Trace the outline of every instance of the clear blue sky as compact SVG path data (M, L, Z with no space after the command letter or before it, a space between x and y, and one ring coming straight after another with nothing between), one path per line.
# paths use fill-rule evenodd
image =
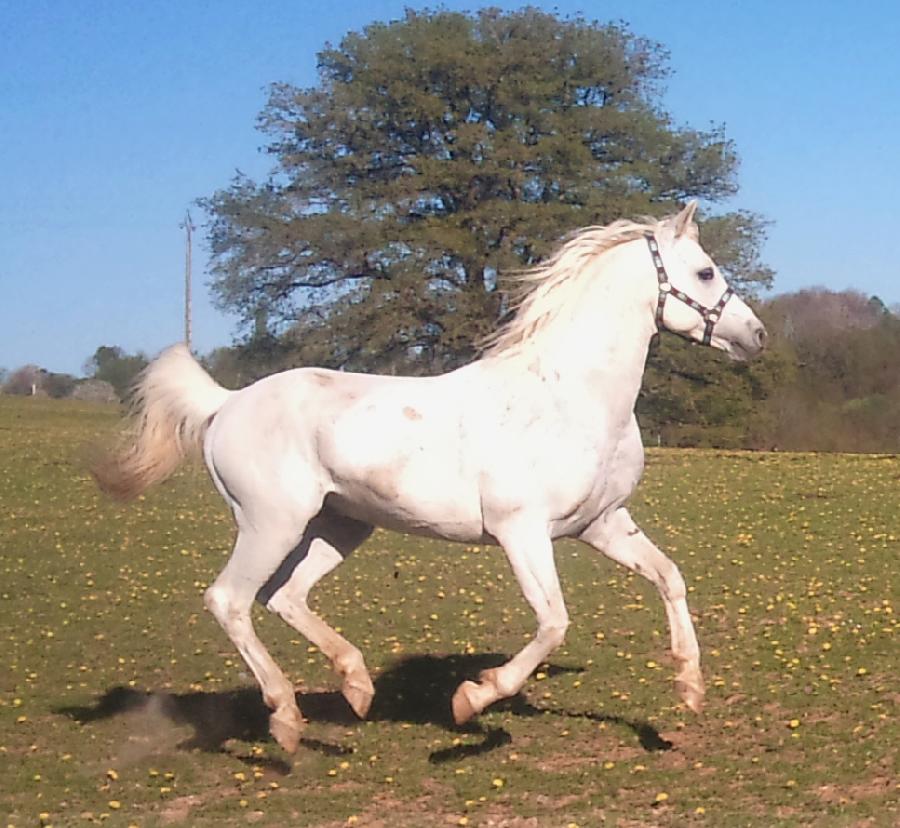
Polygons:
M50 370L76 373L101 343L153 353L182 336L183 235L178 224L193 200L227 185L236 168L257 177L269 169L254 124L270 81L316 84L316 52L371 21L395 19L416 0L344 0L336 3L167 0L0 0L3 40L0 50L0 367L11 369L32 361ZM729 206L756 210L774 221L764 258L776 271L776 293L819 284L835 289L850 287L900 303L899 232L900 218L900 4L888 0L763 2L727 0L579 2L559 1L534 4L603 21L624 19L636 33L661 42L670 50L673 73L664 100L676 121L698 127L723 122L741 157L740 193ZM236 323L212 307L206 294L205 251L200 230L195 255L195 344L201 352L231 341ZM445 8L473 9L477 3L449 1ZM488 5L519 9L522 3L492 2Z

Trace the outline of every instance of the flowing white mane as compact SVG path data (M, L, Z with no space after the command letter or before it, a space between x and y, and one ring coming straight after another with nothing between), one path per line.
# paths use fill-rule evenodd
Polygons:
M534 267L519 273L515 278L521 287L519 294L512 302L514 316L484 340L483 355L487 357L506 356L521 353L557 323L568 318L570 311L577 309L587 281L588 266L594 259L617 245L642 237L647 232L657 232L660 222L649 218L643 222L619 220L605 226L589 226L574 232L549 259Z

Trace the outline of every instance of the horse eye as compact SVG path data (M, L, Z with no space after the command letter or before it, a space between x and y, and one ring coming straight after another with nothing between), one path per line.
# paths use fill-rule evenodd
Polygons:
M708 267L700 270L697 274L700 280L709 281L713 279L715 274L713 268Z

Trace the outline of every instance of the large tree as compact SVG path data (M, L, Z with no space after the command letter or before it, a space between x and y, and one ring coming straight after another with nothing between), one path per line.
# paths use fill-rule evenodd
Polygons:
M128 354L120 346L100 346L86 363L83 368L85 375L91 378L104 381L112 385L120 399L125 399L137 375L148 363L147 357L142 353Z
M408 12L402 21L371 25L319 54L319 85L306 89L275 83L258 121L276 165L269 179L259 183L242 176L204 202L211 220L212 285L221 307L238 312L253 331L252 342L271 353L287 349L290 362L370 370L436 372L471 359L477 343L507 310L506 291L511 273L540 259L569 230L618 218L666 214L691 197L714 203L735 194L737 155L721 129L698 130L675 124L660 103L668 56L661 45L632 34L626 26L566 19L531 8L516 12ZM757 262L763 223L752 214L739 211L707 222L703 237L738 286L766 282L771 274Z

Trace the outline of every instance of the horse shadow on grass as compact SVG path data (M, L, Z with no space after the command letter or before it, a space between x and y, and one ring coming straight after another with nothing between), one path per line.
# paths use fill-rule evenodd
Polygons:
M430 753L431 763L456 761L489 752L513 742L508 730L473 721L461 726L452 721L451 697L462 680L475 678L481 670L502 665L509 657L496 653L475 655L414 656L397 661L374 679L376 693L368 717L369 721L436 725L450 732L482 737L480 742L460 744ZM177 745L180 749L222 753L231 739L253 742L267 741L269 713L256 686L224 691L200 691L184 693L152 692L116 685L89 706L59 708L56 712L82 724L128 715L154 716L177 726L190 725L194 735ZM491 711L525 718L548 715L616 724L630 729L646 752L669 750L673 746L648 723L611 714L569 711L535 706L521 693L492 705ZM352 727L361 724L339 692L298 692L297 701L304 716L310 721ZM353 749L304 736L301 746L335 757L351 753ZM254 764L269 764L272 769L287 773L291 767L281 759L238 757ZM583 672L583 668L551 665L545 671L550 676L571 672Z

